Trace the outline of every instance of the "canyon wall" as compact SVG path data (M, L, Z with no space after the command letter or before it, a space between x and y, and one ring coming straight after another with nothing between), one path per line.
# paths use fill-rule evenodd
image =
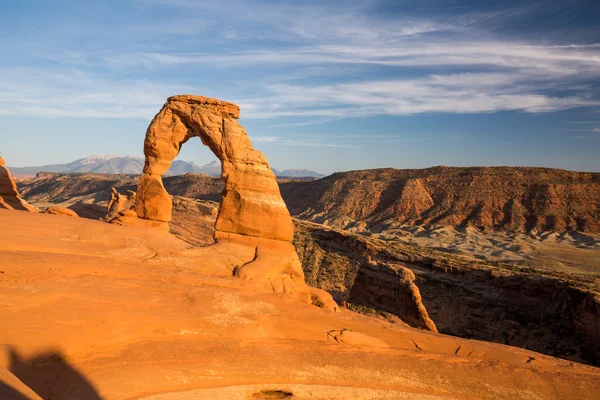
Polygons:
M296 220L296 246L309 284L328 290L340 302L345 302L350 306L363 306L392 313L414 326L418 326L410 316L414 303L407 301L406 285L398 276L398 266L409 269L415 276L414 283L421 294L421 302L430 318L440 332L457 336L512 345L559 357L600 365L600 293L596 280L562 276L558 274L546 274L501 263L489 264L473 259L451 255L420 247L378 241L340 230Z
M410 170L382 169L341 172L316 181L283 183L280 188L292 215L299 218L339 228L357 231L380 231L392 228L396 225L440 225L456 227L470 226L481 229L508 230L527 232L531 230L561 232L576 230L583 232L600 232L600 173L587 173L545 168L507 167L434 167Z

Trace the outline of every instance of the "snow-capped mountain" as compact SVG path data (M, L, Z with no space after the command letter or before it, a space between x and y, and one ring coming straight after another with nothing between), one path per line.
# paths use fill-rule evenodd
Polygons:
M279 177L299 178L300 177L309 177L320 178L326 176L311 170L305 169L287 169L282 171L278 171L273 168L273 172Z
M75 173L80 173L85 172L115 174L141 174L143 170L144 162L143 157L129 156L122 157L114 155L93 155L93 156L82 158L66 164L57 164L28 167L9 167L14 176L18 178L26 178L35 176L38 172ZM221 163L217 160L212 161L204 165L199 165L193 162L188 162L180 160L175 160L165 175L180 175L191 172L194 173L202 173L214 176L220 176L221 172ZM302 177L321 177L325 176L306 169L291 169L280 171L272 169L276 176L293 178Z

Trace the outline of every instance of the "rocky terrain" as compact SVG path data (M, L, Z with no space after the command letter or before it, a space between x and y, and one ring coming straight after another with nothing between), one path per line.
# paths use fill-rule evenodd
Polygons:
M524 232L545 231L560 233L572 231L587 232L600 232L600 173L587 173L545 168L505 167L435 167L417 170L377 169L337 173L313 182L281 184L281 190L292 214L303 219L357 232L376 232L389 231L405 225L426 226L471 227L481 230L498 230Z
M398 269L407 268L417 277L414 281L420 292L422 303L439 331L457 336L508 344L556 356L598 365L600 361L600 278L583 275L550 272L529 267L520 268L500 262L484 263L476 259L453 255L418 246L386 242L298 220L295 244L303 264L307 282L330 291L338 301L346 301L352 309L385 317L389 314L396 315L406 322L411 321L404 314L408 308L402 287L406 283L399 278Z
M422 170L401 170L389 169L354 171L334 174L316 181L287 181L281 183L281 192L292 214L302 219L352 231L374 233L393 230L405 226L447 226L455 228L471 227L480 230L494 230L524 232L548 232L563 233L573 231L595 233L600 232L600 173L588 173L542 168L508 167L475 167L465 168L436 167ZM188 197L201 198L219 196L223 186L220 180L196 174L187 174L177 179L165 179L165 186L173 185L174 194ZM44 178L62 176L42 174L39 179L20 184L24 193L41 184ZM56 197L57 191L50 189L47 196ZM175 187L175 182L181 182L180 187Z
M339 192L338 199L330 193L331 203L319 198L315 188L331 188L341 174L311 182L279 180L283 198L290 207L293 216L388 241L410 243L457 254L462 254L489 261L504 261L520 266L527 266L560 272L572 272L597 275L600 269L600 233L590 231L524 230L509 230L504 226L498 227L478 228L469 224L456 226L436 224L420 221L406 221L392 216L383 223L375 223L367 230L367 221L377 220L373 213L369 214L359 223L349 217L342 218L343 224L337 217L323 218L324 215L338 215L337 206L347 209L349 214L356 217L357 209L367 204L373 209L377 192L376 188L371 188L368 180L351 181L341 180L347 187L364 186L361 190L348 188ZM18 182L19 190L27 200L41 206L66 202L70 205L78 201L97 203L108 200L113 185L121 191L136 190L138 177L131 175L73 174L50 174L42 173L35 179ZM193 173L162 179L168 194L204 200L220 201L223 182L218 178ZM597 188L594 174L569 172L558 170L546 170L546 182L554 182L548 177L565 175L577 177L585 183L579 184L581 197L560 198L554 202L568 205L552 208L552 212L563 215L572 212L568 218L576 219L576 210L587 209L588 219L597 217L598 201L590 198ZM470 186L466 183L455 182L457 192L444 192L440 195L457 204L468 204L464 197L472 193L462 187ZM381 176L379 181L372 179L372 186L379 187L392 184ZM521 168L502 168L496 170L511 171L513 175L519 175ZM472 210L453 206L457 213L470 214ZM483 169L473 168L473 172L465 175L469 179ZM541 207L540 211L534 209L532 213L549 213L549 209ZM429 170L414 170L412 174L423 174ZM435 176L440 182L444 182L443 173ZM449 174L449 183L459 179ZM516 186L523 187L528 183L524 180ZM416 201L409 195L404 201ZM325 211L317 212L317 207L323 206ZM380 170L363 171L372 174ZM473 189L475 196L482 192ZM439 204L446 204L449 200L442 200ZM376 194L366 196L367 191Z
M16 185L11 173L5 165L4 159L0 155L0 209L18 210L25 211L38 211L22 199Z
M458 399L463 398L530 399L597 398L600 393L599 369L516 348L447 336L359 314L343 308L337 313L307 304L291 295L258 292L244 280L232 278L231 268L245 252L236 245L196 247L158 231L56 215L0 210L0 306L0 398L33 399L177 399L220 398L227 399L280 398L317 399L348 398L399 399Z
M302 264L306 280L309 284L327 290L339 304L345 303L351 309L398 323L427 328L427 320L418 307L422 303L427 316L440 331L452 335L513 345L576 361L598 364L600 268L592 263L584 271L574 267L558 269L555 264L490 262L437 250L414 243L378 239L376 235L366 236L296 219L294 243ZM39 187L80 187L87 202L102 197L96 190L104 185L117 183L122 193L133 186L134 177L123 177L120 182L110 175L51 175L38 178L36 185L26 186L34 198L44 202L67 199L66 205L97 220L106 213L105 204L110 195L106 194L104 200L95 205L75 202L83 198L76 196L69 201L64 191L58 197L41 198L36 194ZM174 196L173 216L171 232L191 245L212 244L218 202ZM207 177L190 175L164 178L167 191L216 200L217 181ZM550 249L563 248L564 244L550 244L529 238L529 245ZM570 257L584 251L593 253L598 257L597 251L570 246ZM411 284L417 286L419 299L414 299ZM414 275L414 280L406 279L406 268Z
M445 179L383 183L364 172L370 185L361 180L327 178L316 182L284 181L281 190L299 217L347 229L291 218L266 158L252 146L238 121L239 107L206 97L176 96L169 99L147 130L144 175L72 174L41 173L33 180L20 182L21 195L7 172L12 197L25 204L20 195L46 213L0 210L0 247L2 307L0 326L0 396L15 398L146 398L150 399L225 398L596 398L600 392L598 369L573 362L600 365L600 275L596 264L584 262L597 256L594 205L595 176L565 172L570 186L518 213L529 222L535 214L547 221L578 221L579 232L562 223L541 225L482 224L500 219L494 207L504 209L503 221L519 220L501 202L485 203L495 195L474 182L493 179L477 169ZM535 248L563 246L580 256L564 253L565 269L548 266L544 257L530 257L541 264L493 260L473 250L452 254L462 246L431 248L432 236L464 235L466 245L503 248L496 235L505 235ZM195 174L163 178L181 146L192 136L200 136L222 162L223 180ZM448 206L446 213L469 213L464 219L430 217ZM501 190L499 196L515 196L515 184ZM457 191L438 195L433 188L442 186ZM561 240L541 241L536 230ZM41 321L50 328L42 338L38 332ZM523 193L535 190L518 181ZM344 220L336 209L338 205L349 216ZM519 169L498 169L518 176ZM554 179L565 171L547 173Z
M76 188L66 175L41 175L23 191L43 204L43 214L31 207L16 209L8 204L25 204L5 167L6 202L0 213L0 397L18 399L182 399L205 398L259 399L404 398L596 398L600 393L599 369L521 349L444 335L437 331L514 344L578 361L596 363L598 352L598 303L596 281L538 271L514 270L500 263L491 265L422 248L384 241L303 221L293 221L282 197L275 177L263 154L254 148L238 121L238 105L204 97L186 95L170 97L146 130L144 173L141 177L74 176L86 185ZM198 135L222 162L221 203L169 195L162 179L184 142ZM197 197L211 194L211 180L191 192ZM173 186L191 190L178 179ZM122 185L107 191L106 184Z
M598 276L557 272L526 266L518 266L501 262L486 263L474 258L455 255L420 246L384 241L296 219L294 244L302 263L307 283L328 291L339 304L345 304L349 309L396 323L432 330L436 327L441 332L451 335L512 345L563 358L596 365L600 364L600 282ZM213 202L174 197L174 219L171 225L171 233L194 245L204 245L212 242L213 223L218 205ZM412 283L419 291L411 290Z

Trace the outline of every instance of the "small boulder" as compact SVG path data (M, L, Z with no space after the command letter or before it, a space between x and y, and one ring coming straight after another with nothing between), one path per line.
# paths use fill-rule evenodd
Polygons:
M44 213L47 214L62 215L72 217L79 217L77 213L74 211L68 208L59 206L51 206L46 209Z

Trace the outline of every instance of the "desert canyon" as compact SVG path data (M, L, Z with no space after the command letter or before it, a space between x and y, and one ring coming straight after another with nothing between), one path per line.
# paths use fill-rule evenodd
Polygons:
M235 104L201 96L183 95L170 97L148 127L143 145L145 157L143 176L125 175L40 173L33 179L16 183L0 158L0 398L5 399L426 399L594 399L600 397L600 174L529 168L460 168L438 167L425 170L372 170L338 173L319 180L278 182L263 153L255 149L238 119L241 109ZM164 177L185 143L197 136L221 161L221 179L195 174Z

